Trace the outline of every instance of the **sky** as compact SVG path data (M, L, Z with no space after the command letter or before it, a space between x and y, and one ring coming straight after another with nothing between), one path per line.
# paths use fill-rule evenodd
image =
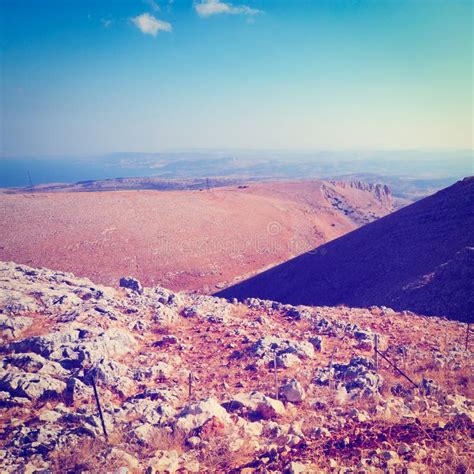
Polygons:
M1 98L1 155L96 154L123 151L147 152L189 148L268 149L472 149L472 0L237 0L232 3L219 0L0 0Z

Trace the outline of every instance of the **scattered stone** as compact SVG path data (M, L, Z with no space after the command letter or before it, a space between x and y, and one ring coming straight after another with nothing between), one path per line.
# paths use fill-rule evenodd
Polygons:
M65 393L67 402L70 406L82 400L90 399L93 394L93 389L84 383L77 377L72 377L67 380L67 387Z
M14 317L0 314L0 336L4 337L8 339L12 339L18 337L22 331L30 327L33 322L33 319L29 317L16 316Z
M356 347L361 350L368 351L374 351L374 335L370 331L358 329L354 331L353 335L357 342Z
M431 379L423 378L421 383L420 386L420 392L426 395L435 395L439 392L439 388L437 384Z
M290 319L296 320L298 321L302 319L302 313L296 307L290 306L285 308L285 315Z
M135 331L142 332L146 331L150 329L150 325L151 324L146 321L142 320L138 320L136 321L132 321L128 326L131 330Z
M368 421L370 418L366 412L354 408L348 413L351 418L356 420L361 423L364 422Z
M306 472L308 472L305 465L301 463L292 461L294 462L289 463L285 470L288 474L303 474Z
M120 287L129 289L139 294L143 294L143 288L139 280L136 279L132 277L122 277L120 280L119 285Z
M336 335L336 331L337 329L335 325L331 322L325 318L321 318L316 321L314 325L314 329L318 334L332 336Z
M298 365L301 364L301 359L298 358L298 356L292 353L286 353L279 355L276 357L276 361L277 367L282 368L290 368ZM270 360L270 364L272 363Z
M385 461L387 462L391 462L391 463L395 462L399 460L398 454L394 451L385 450L380 453L381 458Z
M153 439L158 437L158 432L157 434L158 429L152 424L148 423L144 423L134 429L133 433L139 442L145 444L149 442Z
M128 453L120 449L116 448L112 448L108 456L108 460L112 461L114 463L122 463L126 465L120 468L121 469L125 468L127 473L129 472L128 470L134 471L138 471L140 467L140 463L135 457Z
M153 320L158 323L166 325L170 325L177 322L179 319L179 315L176 309L172 307L163 305L164 304L160 304L155 306L155 313L153 317Z
M12 354L4 358L1 362L4 368L15 367L27 372L35 373L39 373L56 377L65 377L68 373L61 365L56 362L48 360L38 354L32 353L21 353L19 354Z
M0 262L0 335L2 342L0 364L0 405L5 411L2 428L1 471L7 473L47 473L51 468L52 451L63 452L88 437L97 439L93 449L99 448L114 474L131 474L135 472L227 472L244 465L241 472L318 472L323 469L306 463L305 446L314 443L329 455L321 464L337 472L426 471L429 458L442 462L466 454L465 441L474 428L473 403L469 398L467 354L458 336L465 333L465 327L441 318L409 317L414 331L407 331L400 313L382 319L380 308L373 308L374 318L365 309L292 306L259 299L248 300L251 312L241 305L236 308L220 298L190 294L177 294L159 287L116 291L64 273ZM443 377L420 382L421 391L413 390L404 379L379 395L383 380L375 369L372 357L353 356L371 348L376 327L387 338L389 355L395 362L409 352L441 371L449 369L456 386L451 388ZM112 441L116 434L129 433L135 456L109 445L102 451L103 433L89 377L91 366L94 370L105 420ZM199 378L193 386L192 397L227 394L222 406L215 397L186 404L188 368ZM328 366L319 368L315 353L323 351L323 344L340 348ZM274 392L272 366L275 356L279 369L280 401L253 389L260 387L269 394ZM387 439L376 443L368 439L370 447L351 446L369 430ZM436 438L436 445L415 438L412 446L407 440L425 428ZM331 386L331 390L302 386L316 370L314 383ZM439 332L446 331L447 349L438 350ZM210 349L216 349L220 365L206 358L215 357ZM158 324L168 324L175 335L170 334ZM363 328L351 321L366 322L371 329ZM364 396L374 396L373 400L358 400Z
M331 437L331 433L330 432L327 428L323 427L318 427L313 430L313 436L323 438L329 438Z
M172 474L179 470L180 458L178 452L174 450L168 451L164 451L160 450L155 452L155 456L150 460L149 465L152 474L160 474L165 473Z
M184 307L181 313L183 317L188 318L193 318L198 316L199 314L198 310L194 307L193 306Z
M398 383L393 386L390 389L393 395L405 398L412 395L412 390L408 388L406 388L403 384L399 383Z
M270 364L274 359L275 355L280 358L280 366L285 367L295 365L295 361L294 357L286 361L287 357L281 357L289 353L300 359L311 358L314 356L314 347L310 342L304 341L301 342L288 339L283 339L273 336L266 336L256 341L249 349L250 353L260 358L258 364Z
M95 364L93 370L95 377L112 390L124 395L133 391L135 385L131 377L132 373L128 366L125 365L110 359L102 359Z
M66 383L46 375L34 374L25 372L21 373L7 372L3 370L0 373L0 390L7 391L13 397L25 397L31 400L43 400L60 396L66 390Z
M190 448L195 449L199 447L201 445L202 441L198 436L190 436L192 437L188 438L186 442Z
M230 411L240 411L245 415L266 420L275 418L284 414L285 412L285 406L279 401L267 396L260 392L252 392L250 393L241 393L234 396L231 401L224 404L225 407Z
M313 336L308 339L309 342L313 345L314 349L318 352L322 352L323 348L323 341L322 337L318 336Z
M397 450L397 454L401 456L407 455L407 454L411 453L412 449L411 448L408 444L404 443L402 443L398 446Z
M40 421L48 423L49 422L53 423L59 420L62 416L62 414L56 411L48 410L43 412L37 417Z
M322 385L328 385L330 379L333 378L337 381L342 382L346 390L353 395L360 396L369 396L377 393L383 382L381 375L376 372L374 363L371 359L359 356L354 356L348 364L335 364L324 369L318 369L316 374L315 383Z
M302 386L297 380L294 379L285 385L281 387L280 392L282 397L286 400L293 403L299 403L305 399L305 392Z
M172 335L167 335L162 337L159 341L154 342L153 345L155 347L164 347L178 344L179 341L177 337Z
M224 425L231 423L230 417L226 411L218 402L215 398L209 398L206 400L193 403L186 406L183 409L178 415L176 426L183 431L188 433L196 429L201 427L212 418L216 419Z

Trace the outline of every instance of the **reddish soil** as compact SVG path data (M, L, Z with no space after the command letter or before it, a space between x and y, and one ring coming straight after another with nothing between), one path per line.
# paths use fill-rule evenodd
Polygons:
M0 194L0 223L2 230L0 245L0 259L72 272L107 285L116 285L121 276L130 275L137 277L147 285L159 285L176 290L196 290L211 292L230 284L238 277L248 276L307 251L388 213L391 209L390 194L362 186L318 181L249 184L246 188L228 187L205 191L129 191L80 193Z

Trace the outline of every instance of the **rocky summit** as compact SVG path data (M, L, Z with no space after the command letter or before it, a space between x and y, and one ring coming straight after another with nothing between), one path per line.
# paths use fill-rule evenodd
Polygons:
M135 277L126 275L115 289L69 274L4 262L0 264L0 336L2 340L0 368L0 470L6 473L88 472L95 473L264 473L469 472L472 468L472 438L474 434L473 365L465 324L436 317L424 317L379 306L367 308L294 306L255 298L233 303L216 297L173 292L160 287L144 287Z

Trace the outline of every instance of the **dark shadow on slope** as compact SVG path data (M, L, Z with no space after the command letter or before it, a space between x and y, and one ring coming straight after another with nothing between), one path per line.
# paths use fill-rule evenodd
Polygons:
M465 321L472 321L474 309L469 295L474 294L474 280L469 270L469 264L464 265L458 261L465 257L468 262L472 253L464 249L474 246L474 177L469 177L439 192L300 256L217 293L220 297L241 299L252 297L274 300L292 304L364 307L375 305L392 307L397 310L410 310L427 315L438 315ZM430 282L429 276L453 260L457 261L455 268L465 268L443 284L439 278L437 289L420 290L423 281ZM435 296L438 290L443 293L443 303ZM453 287L451 292L443 290L448 283Z

